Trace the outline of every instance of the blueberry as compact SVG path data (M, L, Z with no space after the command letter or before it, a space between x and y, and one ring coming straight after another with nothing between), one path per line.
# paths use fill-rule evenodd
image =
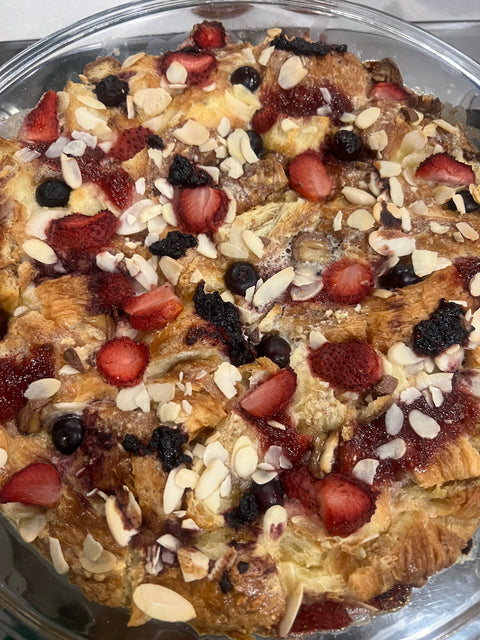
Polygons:
M379 284L381 288L389 290L398 289L417 283L422 279L415 274L412 264L407 263L398 263L379 278Z
M257 348L257 355L267 357L281 368L288 366L290 359L291 348L288 342L283 338L279 336L271 334L263 337Z
M129 86L127 82L122 80L114 75L108 75L97 84L95 88L95 92L99 100L108 107L118 106L124 102L126 97L129 92Z
M258 71L253 67L246 65L237 68L232 74L230 78L231 84L240 84L242 85L252 92L256 90L260 86L261 82L261 77Z
M61 207L66 206L69 200L71 189L65 182L59 179L53 178L45 181L38 186L35 193L36 200L39 205L45 207Z
M154 149L156 149L163 150L165 147L164 143L162 139L159 135L155 134L150 134L148 138L148 146Z
M79 448L83 441L85 432L84 425L82 418L75 414L65 414L55 420L51 430L51 435L54 446L57 450L66 455L71 455Z
M231 264L226 271L224 278L225 283L229 290L233 293L244 296L247 289L255 285L259 278L258 272L252 264L247 262L237 262Z
M332 141L332 153L338 158L342 160L353 160L359 157L363 147L360 137L356 134L354 132L342 129L336 133Z
M271 506L278 505L283 505L284 501L284 491L281 483L276 477L270 481L264 484L253 483L251 489L251 493L255 496L259 509L263 512L267 511Z
M249 138L251 148L254 152L259 158L263 156L265 152L265 149L262 136L254 130L247 130L246 132Z
M463 200L466 213L473 213L480 212L480 204L477 203L468 189L465 189L457 193ZM450 199L447 204L447 209L454 211L458 211L457 207L453 199Z

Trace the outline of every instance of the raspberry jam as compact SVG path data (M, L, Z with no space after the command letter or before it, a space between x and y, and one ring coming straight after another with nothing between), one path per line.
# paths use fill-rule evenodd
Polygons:
M321 602L315 602L308 604L302 604L299 610L291 629L291 633L305 633L320 630L338 630L350 626L353 621L344 604L329 600Z

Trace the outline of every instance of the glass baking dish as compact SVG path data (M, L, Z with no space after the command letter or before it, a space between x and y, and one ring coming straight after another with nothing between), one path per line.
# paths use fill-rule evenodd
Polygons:
M0 69L0 133L7 138L25 109L33 107L47 87L60 90L67 80L77 78L86 63L99 56L114 55L121 59L139 51L157 54L176 47L188 34L194 24L205 20L221 20L233 40L261 41L269 27L283 27L289 35L303 35L307 30L313 39L323 39L330 43L346 43L350 51L363 60L391 57L401 69L407 86L439 97L447 105L448 117L465 120L464 108L480 103L480 65L428 33L381 12L340 0L286 0L255 2L218 0L193 4L184 0L148 0L124 5L83 20L36 43L13 58ZM9 524L2 520L0 530L0 627L13 638L60 640L107 640L187 640L198 637L188 626L151 622L140 628L127 628L128 613L88 602L67 579L56 574L52 566L21 540ZM474 622L480 620L480 554L477 540L461 562L431 578L424 588L414 590L409 606L345 631L310 635L311 640L441 640L463 629L465 640L479 637Z

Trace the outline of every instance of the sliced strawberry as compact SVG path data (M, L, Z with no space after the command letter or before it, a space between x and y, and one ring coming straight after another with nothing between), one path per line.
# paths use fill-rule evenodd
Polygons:
M316 375L330 383L332 386L344 391L363 391L382 379L382 365L380 357L368 342L356 341L351 342L326 342L317 349L311 351L309 358L310 366L314 375Z
M356 531L371 519L375 506L375 502L373 496L369 490L351 477L340 473L330 473L318 481L317 496L320 514L327 532L333 535L346 536Z
M187 76L186 85L207 85L210 81L211 75L217 66L217 61L215 57L211 52L203 51L193 48L189 49L187 48L179 51L171 51L164 54L159 60L159 68L161 73L165 75L171 63L175 61L183 65L187 71Z
M281 482L288 499L301 503L305 509L315 514L318 508L317 497L317 487L319 480L305 467L300 467L284 472L281 478Z
M268 104L263 106L258 110L254 114L252 120L252 129L258 133L263 134L267 132L277 121L279 115L276 108L273 104Z
M400 101L408 98L410 94L406 89L406 88L399 84L391 82L378 82L372 88L370 96L379 99L396 101Z
M341 305L356 304L368 295L373 288L374 282L372 270L368 264L351 258L345 257L327 266L322 275L323 287L323 292L331 301Z
M146 344L134 342L130 337L121 337L106 342L97 353L96 360L97 368L106 381L110 384L120 387L131 387L140 383L149 361L149 350Z
M60 476L58 472L52 465L44 463L33 463L14 474L0 490L0 503L20 502L24 504L50 507L59 502L62 494L62 488Z
M20 138L24 140L40 142L53 142L58 138L59 132L59 123L57 113L58 101L58 97L55 91L49 90L44 94L36 107L28 113L24 120L20 130Z
M475 175L472 167L468 164L460 162L455 159L446 152L434 154L425 159L418 167L415 174L417 178L432 182L436 182L454 185L468 185L475 182Z
M181 301L175 294L173 287L169 282L165 284L149 291L138 296L127 297L122 304L124 311L129 314L129 319L132 326L136 329L145 331L155 329L160 329L164 327L177 317L183 309L183 305Z
M301 195L312 201L317 201L322 199L329 195L333 187L331 180L322 161L320 154L314 151L308 150L295 157L289 167L289 174L290 186Z
M113 273L100 271L88 277L88 285L91 296L91 301L89 307L89 311L94 314L105 313L109 313L116 309L121 308L123 300L134 295L133 287L129 280L121 273Z
M151 132L149 129L139 125L138 127L130 128L123 130L112 147L109 154L111 157L121 161L125 161L130 159L135 156L138 152L147 147L149 138Z
M184 188L181 193L178 203L177 212L179 220L179 225L182 231L191 233L202 234L210 232L216 232L223 222L227 214L229 203L227 195L221 190L210 186L192 188Z
M191 35L194 42L200 49L212 49L224 47L226 43L226 33L223 24L217 21L204 21L200 24L195 25Z
M295 391L296 387L296 374L289 366L257 386L243 398L240 402L241 407L250 414L256 417L270 417L282 410L288 402Z

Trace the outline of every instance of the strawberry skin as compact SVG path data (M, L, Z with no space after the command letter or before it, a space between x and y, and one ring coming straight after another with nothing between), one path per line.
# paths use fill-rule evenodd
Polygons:
M217 21L204 21L200 24L195 25L191 35L194 42L200 49L211 49L224 47L226 43L226 33L223 24Z
M147 128L140 126L123 130L110 151L110 156L115 159L122 161L126 161L134 157L139 152L148 145L149 136L152 132Z
M335 387L343 391L351 391L358 392L366 389L382 379L382 364L380 358L373 348L367 342L357 341L350 342L326 342L317 349L311 351L309 358L310 364L313 374L325 380Z
M274 105L270 104L265 105L254 113L252 120L252 129L258 133L263 134L267 132L277 121L278 117L278 113Z
M324 165L320 154L314 151L308 150L299 155L294 158L289 167L289 176L290 186L301 195L311 201L317 201L322 199L329 195L333 187L333 185Z
M177 213L181 230L185 232L200 234L211 232L216 232L223 222L226 216L228 209L228 197L222 190L208 186L183 189L180 196L177 209Z
M24 140L39 142L53 142L58 138L59 132L59 123L57 115L58 97L55 91L49 90L44 94L36 107L28 113L24 120L20 130L20 138Z
M475 182L475 175L471 166L456 160L446 152L434 154L425 159L418 167L415 174L417 178L432 182L438 182L453 185L468 185Z
M88 277L87 281L91 297L89 311L94 314L106 313L110 313L115 309L121 308L124 299L134 295L134 290L132 285L128 279L121 273L114 272L114 273L100 271Z
M0 490L0 503L19 502L23 504L50 507L56 504L60 500L62 493L62 489L60 476L58 472L52 465L44 463L33 463L14 474Z
M274 415L283 409L288 402L295 391L296 387L296 374L289 366L256 387L243 398L240 402L241 407L250 414L256 417L266 418Z
M371 97L385 100L400 101L408 98L410 94L404 87L396 83L390 82L377 82L373 87L371 91Z
M175 61L183 65L187 71L186 85L207 85L210 81L210 76L217 66L217 62L215 57L210 51L199 51L194 48L188 49L189 48L178 51L171 51L166 53L160 58L159 63L160 72L165 75L171 63Z
M97 353L96 360L97 368L106 381L110 384L121 387L131 387L140 383L149 361L149 350L146 344L134 342L130 337L121 337L106 342Z
M133 328L144 331L163 328L178 316L183 309L183 305L181 301L175 294L173 287L169 282L140 295L128 297L123 300L122 306L125 312L129 314L129 321Z
M329 473L317 483L317 497L320 515L328 533L340 536L347 536L353 533L371 519L375 506L374 498L368 489L363 487L352 477L339 473Z
M322 275L323 287L323 292L331 301L341 305L356 304L368 295L373 288L374 282L372 270L368 264L351 258L345 257L326 267Z

